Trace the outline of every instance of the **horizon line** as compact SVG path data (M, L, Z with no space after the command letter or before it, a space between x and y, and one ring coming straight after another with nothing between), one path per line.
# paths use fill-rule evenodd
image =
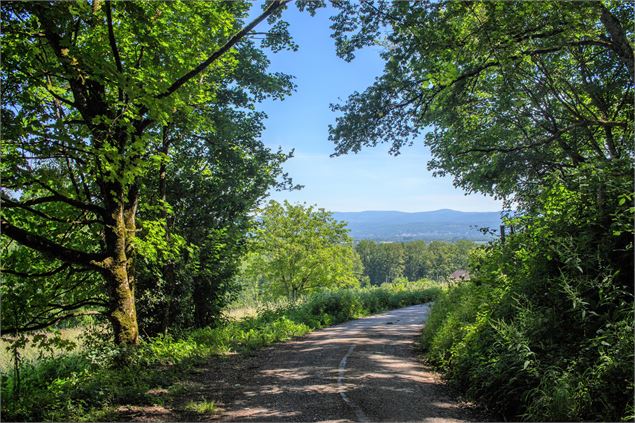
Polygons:
M443 211L450 211L464 213L500 213L504 210L489 210L469 211L461 210L446 208L441 208L441 209L413 211L389 210L370 210L350 211L346 211L336 210L332 211L332 213L354 213L377 212L392 212L409 214L422 213L427 213Z

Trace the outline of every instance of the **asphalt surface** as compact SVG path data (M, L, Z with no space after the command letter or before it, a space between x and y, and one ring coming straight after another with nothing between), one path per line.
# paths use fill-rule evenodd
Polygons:
M417 305L349 322L314 332L298 340L276 345L258 353L236 369L235 375L218 374L218 382L225 382L226 389L221 392L220 411L213 420L232 421L358 421L362 422L387 421L405 421L448 422L478 420L471 408L453 399L437 374L424 367L415 356L414 345L429 311L429 305ZM229 379L237 383L228 384Z

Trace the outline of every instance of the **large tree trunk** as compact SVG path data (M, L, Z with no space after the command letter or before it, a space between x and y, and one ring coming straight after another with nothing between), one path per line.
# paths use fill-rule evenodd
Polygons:
M129 270L131 263L125 262L113 265L109 270L107 280L109 287L111 299L111 306L108 317L112 325L116 344L122 345L137 345L139 340L138 333L138 325L135 305L134 286L134 282L130 276Z
M109 208L110 224L106 225L105 243L109 258L105 264L105 273L110 299L110 307L108 317L113 327L115 342L120 345L138 345L139 338L137 317L135 303L135 289L133 253L133 246L132 242L136 232L136 219L137 197L136 186L129 189L127 196L119 195L117 201L111 197L107 203L107 210Z

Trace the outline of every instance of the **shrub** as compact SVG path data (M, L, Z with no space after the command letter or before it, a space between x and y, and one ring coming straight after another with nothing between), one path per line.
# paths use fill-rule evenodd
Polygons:
M539 268L544 271L541 260L521 253L510 259L509 252L519 245L492 247L482 259L480 273L470 281L459 284L442 293L436 301L420 341L430 362L442 369L451 384L504 419L522 419L531 421L628 420L633 410L633 314L631 297L612 276L616 273L580 274L575 278L568 273L552 276L534 271ZM503 264L502 260L516 260L513 264Z

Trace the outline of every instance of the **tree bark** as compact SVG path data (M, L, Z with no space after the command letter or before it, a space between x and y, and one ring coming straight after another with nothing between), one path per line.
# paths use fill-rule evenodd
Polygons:
M120 345L135 345L139 343L138 325L135 305L134 284L134 280L129 277L129 263L118 263L109 270L109 274L106 278L111 290L111 307L109 313L108 318L112 325L114 334L115 342Z
M132 208L121 203L112 211L112 224L106 226L106 248L110 254L105 263L104 276L107 282L110 300L109 305L108 318L112 325L116 344L122 345L136 345L139 341L138 324L135 303L135 285L133 269L132 242L136 228L135 222L136 200Z

